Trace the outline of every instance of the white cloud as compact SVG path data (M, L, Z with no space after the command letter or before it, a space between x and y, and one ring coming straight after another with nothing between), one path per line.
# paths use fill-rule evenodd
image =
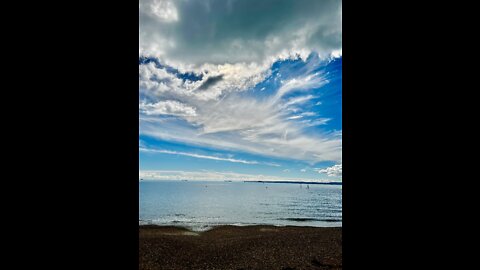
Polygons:
M337 49L339 50L334 50L331 52L331 56L334 58L338 58L342 56L342 49Z
M329 176L336 176L334 177L340 176L341 178L342 174L342 164L336 164L338 165L333 165L333 166L322 169L318 169L318 173L323 173L328 175Z
M145 113L147 115L163 115L188 116L196 116L196 108L192 107L174 100L168 100L166 101L161 101L154 103L146 104L148 103L140 103L139 107L141 112Z
M230 172L202 171L178 171L156 170L144 170L139 172L139 178L146 180L173 180L210 181L223 181L227 180L236 181L295 181L318 182L329 182L332 180L322 179L298 178L281 177L268 175L258 174L245 174Z
M219 65L204 64L201 68L205 71L205 77L201 82L197 82L198 87L195 93L196 97L201 100L207 100L216 99L226 92L239 91L247 90L248 89L263 81L270 73L268 66L264 66L253 63L252 64L238 63L233 64L228 63ZM215 84L205 89L198 89L210 78L214 78L218 77L222 78Z
M318 97L316 96L310 95L306 95L304 96L300 96L289 99L284 105L287 107L291 106L292 105L302 104L312 99Z
M313 112L305 112L300 114L303 116L316 116L317 114Z
M150 7L143 10L150 14L155 16L160 22L168 22L166 23L178 21L178 12L173 2L172 1L164 0L152 0L154 1L150 1L150 5L147 7ZM140 1L140 5L142 2L146 2L144 1Z
M216 100L224 93L246 90L263 81L270 73L269 67L260 66L256 64L245 64L241 63L216 65L206 64L202 66L202 70L197 72L198 75L203 75L203 79L198 81L184 80L177 78L175 74L167 72L165 68L157 68L154 63L139 65L139 83L141 94L146 95L152 98L173 98L180 99L188 97L201 101ZM208 83L216 77L216 84Z
M276 94L273 99L277 100L289 93L295 91L304 90L308 90L314 88L318 88L322 86L327 82L321 74L317 73L309 74L305 76L291 79L287 81L283 82L282 87L279 88Z
M300 121L306 126L309 127L324 125L327 124L328 120L329 121L331 120L328 118L319 118L315 119L309 119Z

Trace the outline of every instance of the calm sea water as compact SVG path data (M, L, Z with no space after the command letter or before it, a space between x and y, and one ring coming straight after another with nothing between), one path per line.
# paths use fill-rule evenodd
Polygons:
M309 185L308 189L303 185L297 184L228 182L168 181L144 181L139 181L140 195L140 209L139 224L150 224L182 226L199 231L208 229L213 226L226 224L237 225L267 224L281 226L288 225L326 227L335 226L342 226L342 186L324 185Z

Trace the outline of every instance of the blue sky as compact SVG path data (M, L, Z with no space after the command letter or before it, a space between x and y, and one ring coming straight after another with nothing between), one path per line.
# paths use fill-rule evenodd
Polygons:
M298 30L280 26L274 16L260 19L259 24L270 26L262 29L266 35L254 35L238 26L255 27L248 15L249 11L235 1L205 1L211 4L205 7L197 1L142 1L141 8L139 69L140 167L140 178L160 179L219 180L272 180L341 181L342 168L342 89L341 24L341 4L336 1L327 1L316 8L329 9L335 12L323 11L330 21L316 19L315 15L301 15L302 9L308 10L310 2L280 2L288 6L292 4L299 5L297 13L286 15L284 26L294 22ZM191 31L183 25L184 20L190 20L193 15L204 31L203 35L190 37L182 32ZM233 26L217 26L229 17L236 20ZM186 40L197 46L182 45ZM340 18L332 17L339 10ZM190 13L194 5L196 14ZM268 25L269 19L277 23ZM277 12L287 12L280 8Z

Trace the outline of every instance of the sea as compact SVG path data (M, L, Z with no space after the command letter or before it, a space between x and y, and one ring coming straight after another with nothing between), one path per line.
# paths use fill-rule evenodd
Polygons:
M304 184L279 183L241 182L197 181L168 181L140 180L139 185L139 225L145 225L150 224L180 226L196 231L204 231L219 225L234 225L238 226L255 225L332 227L342 227L342 185Z

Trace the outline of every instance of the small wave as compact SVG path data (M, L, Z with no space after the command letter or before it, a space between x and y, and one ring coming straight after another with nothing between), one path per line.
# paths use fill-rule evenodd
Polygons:
M290 221L301 222L316 221L331 222L339 222L343 221L340 219L328 219L310 218L282 218L278 220L282 220Z

